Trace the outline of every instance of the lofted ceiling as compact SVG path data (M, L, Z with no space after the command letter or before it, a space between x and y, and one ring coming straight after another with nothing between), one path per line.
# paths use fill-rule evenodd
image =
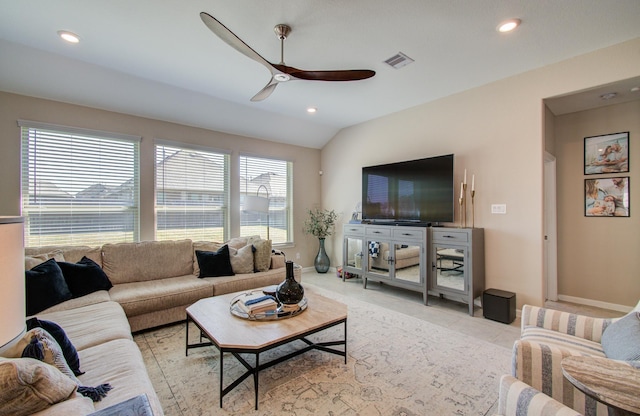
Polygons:
M0 90L72 103L252 137L321 149L340 129L578 55L640 37L640 0L568 0L543 2L527 0L397 0L262 0L111 0L107 1L49 0L0 0ZM278 86L270 97L257 103L249 101L271 79L268 69L233 49L217 37L202 23L199 14L202 10L214 16L268 61L280 62L280 44L273 31L275 24L286 23L293 29L285 44L285 64L307 70L368 69L376 71L375 78L350 82L293 81ZM390 68L384 61L402 51L416 62L399 69ZM501 34L495 30L499 22L509 18L522 18L522 25L513 33ZM60 29L78 33L82 42L74 45L63 42L56 34ZM563 112L571 111L571 103L561 102ZM319 109L314 115L306 112L307 106Z

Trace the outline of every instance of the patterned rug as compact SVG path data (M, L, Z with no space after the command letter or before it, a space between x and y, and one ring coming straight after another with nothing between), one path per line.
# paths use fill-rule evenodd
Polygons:
M511 350L393 311L307 285L305 289L348 303L348 358L345 366L344 357L312 350L259 373L259 410L255 412L253 380L251 376L223 398L223 409L219 409L219 354L215 347L194 348L185 356L185 326L180 324L138 334L134 337L143 354L146 365L167 416L224 415L354 415L403 415L486 415L497 399L499 376L509 372ZM224 363L225 387L245 369L231 355L225 356ZM344 333L341 325L310 337L314 340L341 340ZM259 356L262 364L271 358L302 345L300 340ZM193 328L189 339L196 339L197 331Z

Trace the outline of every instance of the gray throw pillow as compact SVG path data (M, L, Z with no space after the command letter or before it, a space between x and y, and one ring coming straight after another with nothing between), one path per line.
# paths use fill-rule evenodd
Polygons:
M607 358L626 361L640 360L640 312L634 311L608 326L603 333L601 341L603 349Z

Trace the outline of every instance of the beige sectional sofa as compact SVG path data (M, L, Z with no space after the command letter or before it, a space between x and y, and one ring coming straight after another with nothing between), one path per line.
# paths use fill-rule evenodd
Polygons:
M233 256L243 253L252 252L249 262L254 263L260 255L263 271L225 276L200 278L196 275L199 271L196 250L213 251L221 247L222 243L194 242L190 240L112 244L106 244L100 247L76 247L62 246L25 249L26 260L54 258L58 260L74 263L86 256L100 265L113 285L110 290L99 290L86 295L65 301L35 314L39 320L52 321L61 326L78 352L82 374L77 377L80 386L97 386L108 382L113 388L101 401L94 402L74 391L60 400L51 400L53 404L35 415L87 415L98 410L107 408L139 395L146 395L156 416L164 414L146 370L140 351L133 340L132 332L184 320L185 308L201 298L276 284L285 280L284 255L272 254L270 242L234 239L228 242ZM260 246L260 250L240 250L250 244ZM301 267L295 269L296 279L301 279ZM10 357L4 351L0 351L0 356ZM265 256L268 265L265 270Z

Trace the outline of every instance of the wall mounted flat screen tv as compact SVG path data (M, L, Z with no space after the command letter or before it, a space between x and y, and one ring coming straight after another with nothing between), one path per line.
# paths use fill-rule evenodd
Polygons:
M454 154L374 166L362 167L362 218L364 222L429 224L454 221L455 203L453 170L454 166Z

